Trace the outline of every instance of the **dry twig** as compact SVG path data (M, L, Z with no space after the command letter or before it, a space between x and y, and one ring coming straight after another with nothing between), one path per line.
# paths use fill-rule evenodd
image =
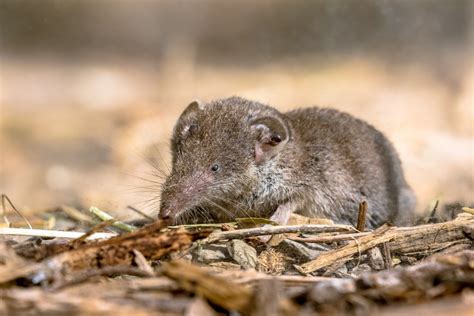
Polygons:
M6 194L1 194L2 211L2 215L5 222L9 227L10 225L10 223L6 215L6 210L5 201L9 202L8 203L14 211L16 213L25 221L30 229L32 229L32 226L28 220L14 205L10 199Z
M387 226L383 226L371 234L366 236L361 237L349 243L345 246L339 249L333 250L323 253L313 260L299 266L294 266L297 270L304 274L310 273L319 269L330 265L336 261L347 261L351 260L352 256L357 253L360 253L380 244L392 240L396 235L395 231Z
M206 239L201 242L206 243L212 243L221 240L239 239L267 235L274 235L288 233L317 233L340 232L355 231L354 227L347 225L298 225L296 226L266 226L255 228L244 229L229 231L216 232L212 234Z
M424 251L428 254L444 248L449 245L460 240L466 240L466 236L464 232L465 227L470 227L474 225L474 216L467 214L448 222L433 224L422 225L413 227L388 228L388 227L381 228L367 235L359 237L342 248L333 250L323 253L314 260L297 267L301 273L309 273L328 266L338 260L349 261L354 254L365 251L382 243L388 243L391 253L403 253L419 251Z
M58 238L75 239L80 238L88 233L83 232L65 231L51 230L33 229L17 228L0 228L0 235L23 236L37 237L54 238ZM117 234L113 233L97 232L87 237L88 240L105 239L117 236Z
M363 232L365 229L366 222L366 218L367 210L368 206L366 201L364 201L359 204L359 209L357 223L356 227L358 231Z

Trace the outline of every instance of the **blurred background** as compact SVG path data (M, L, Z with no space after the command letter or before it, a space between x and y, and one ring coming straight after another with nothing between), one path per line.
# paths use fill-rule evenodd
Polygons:
M175 120L186 105L194 99L207 100L237 95L268 103L283 111L298 107L315 105L332 107L349 112L372 123L392 140L400 154L408 180L417 193L419 212L427 210L436 198L444 204L458 203L469 206L474 200L474 115L473 94L474 80L473 47L474 41L473 0L422 0L240 1L142 1L2 0L0 6L0 192L7 194L25 214L64 204L83 209L92 205L121 213L124 219L131 217L125 206L132 205L152 215L157 212L160 175L169 169L168 141Z

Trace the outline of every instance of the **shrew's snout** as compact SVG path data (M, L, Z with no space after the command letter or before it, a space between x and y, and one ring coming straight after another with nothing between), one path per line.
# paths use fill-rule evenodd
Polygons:
M167 218L174 219L184 210L198 206L196 201L200 201L202 196L205 192L213 179L212 175L204 173L197 174L195 173L179 181L170 181L170 184L163 189L162 193L160 210L158 216L160 219Z

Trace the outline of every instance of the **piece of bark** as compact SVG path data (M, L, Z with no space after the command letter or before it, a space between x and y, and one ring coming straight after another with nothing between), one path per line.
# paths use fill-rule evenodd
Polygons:
M14 246L15 252L20 256L26 259L33 260L38 262L54 255L73 249L72 247L71 240L64 239L60 239L56 238L51 240L37 238L33 238L20 244Z
M10 286L0 288L0 314L100 314L129 315L182 314L189 310L198 296L222 313L237 311L241 314L273 313L285 315L308 314L341 314L376 315L403 307L402 311L415 311L419 304L433 303L433 308L442 306L435 303L440 300L454 298L462 305L448 305L461 315L469 315L473 307L472 289L474 288L474 251L468 251L452 254L444 254L434 257L428 262L423 262L411 267L393 269L375 273L367 273L357 279L343 279L295 276L282 276L274 277L253 271L236 271L223 273L218 276L209 272L210 269L198 267L187 263L172 263L163 265L164 276L144 279L108 279L101 277L98 283L96 279L84 283L52 291L37 287L23 288ZM268 302L269 306L261 305ZM445 312L450 310L442 308Z
M202 296L214 304L219 306L229 311L237 311L245 313L248 311L253 295L252 290L248 288L221 277L210 274L208 270L188 263L184 261L176 260L163 265L162 270L163 274L177 282L180 287L189 292Z
M367 202L365 201L364 201L359 204L359 209L357 221L356 229L361 232L363 232L365 229L366 221L366 217L368 206Z
M186 293L179 291L178 287L167 278L158 278L126 280L111 279L105 282L89 282L55 291L46 290L39 287L22 288L18 287L6 289L0 288L0 315L125 315L182 315L187 307L192 302L192 298ZM1 304L5 306L6 313L2 311Z
M444 249L449 246L460 241L464 241L468 238L464 232L466 226L474 225L474 216L469 214L464 214L456 219L448 222L410 227L394 228L381 228L367 235L359 237L340 248L323 253L316 259L295 267L302 273L306 274L317 270L327 266L338 260L347 261L351 259L355 254L360 253L379 245L387 242L391 252L405 255L408 253L424 251L426 256L437 251ZM385 231L380 230L385 229Z
M345 246L339 249L333 250L320 254L316 259L303 264L299 266L295 265L295 268L302 273L305 274L315 271L328 266L337 261L345 262L350 260L354 254L363 252L382 243L392 240L396 236L396 232L391 228L387 226L383 226L369 235L361 237L354 241L350 242Z
M442 297L446 297L462 293L466 290L474 288L474 251L465 251L454 255L445 255L431 262L426 262L410 267L387 270L375 273L367 273L356 279L335 279L318 283L303 297L299 297L298 301L307 300L306 304L313 302L309 306L313 312L325 314L329 313L342 314L367 314L378 311L379 307L388 306L392 304L409 304L432 300Z
M425 250L436 249L443 245L443 243L459 240L465 240L470 237L464 232L466 226L474 225L474 216L470 215L471 216L464 216L459 219L441 223L411 227L398 228L397 230L399 233L396 239L392 240L389 244L392 253L398 253L403 254Z
M131 265L135 257L134 250L141 252L147 260L156 260L167 254L181 250L189 245L195 240L207 237L210 231L200 231L190 232L184 229L176 229L161 231L164 226L163 222L156 222L133 232L121 235L107 240L87 243L74 250L64 252L58 255L46 259L40 263L27 265L9 274L0 272L0 284L6 282L13 280L19 277L29 276L34 283L49 281L54 278L58 278L71 274L72 272L87 269L95 269L110 266L120 265L123 266Z
M390 243L383 243L381 247L382 247L383 251L383 257L386 269L391 269L393 266L391 251L389 244Z

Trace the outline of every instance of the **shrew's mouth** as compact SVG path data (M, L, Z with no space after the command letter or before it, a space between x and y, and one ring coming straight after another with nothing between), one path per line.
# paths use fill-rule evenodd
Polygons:
M204 208L200 207L194 207L179 211L175 217L173 221L175 225L194 224L211 223L215 223L216 221L215 217L209 211Z

